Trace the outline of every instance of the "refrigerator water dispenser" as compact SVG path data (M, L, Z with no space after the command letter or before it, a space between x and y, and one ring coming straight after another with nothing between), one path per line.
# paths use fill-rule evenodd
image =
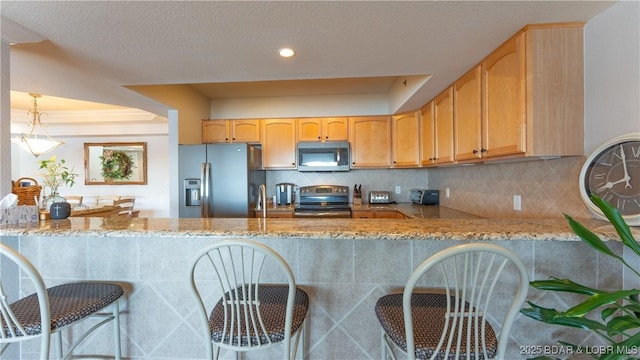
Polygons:
M191 178L184 180L185 198L185 206L201 206L200 195L200 190L201 180L199 179Z

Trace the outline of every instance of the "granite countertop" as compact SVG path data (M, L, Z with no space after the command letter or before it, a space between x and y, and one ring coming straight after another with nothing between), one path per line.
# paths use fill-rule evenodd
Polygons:
M452 219L467 219L480 218L480 217L452 209L440 206L421 206L410 203L399 203L397 204L373 204L351 205L352 211L363 211L390 210L399 211L409 218L414 219L435 219L439 218ZM292 204L288 205L271 205L267 208L267 212L294 212L296 204Z
M445 218L441 217L430 219L301 219L258 218L224 219L220 218L200 219L138 218L115 217L99 218L95 217L71 218L60 220L48 220L21 225L0 225L0 236L65 236L114 237L149 237L182 238L207 236L261 238L310 238L411 240L417 239L468 240L526 240L577 241L581 240L570 229L565 219L491 219L469 218ZM581 219L582 224L597 232L606 240L617 240L618 238L611 225L606 222L592 219ZM457 212L439 206L439 214L455 215ZM640 238L640 228L633 228L634 237Z
M392 210L400 212L411 219L480 219L481 217L453 209L441 206L422 206L409 203L400 203L396 204L372 204L352 205L352 211L365 211L370 210L374 211L379 210Z

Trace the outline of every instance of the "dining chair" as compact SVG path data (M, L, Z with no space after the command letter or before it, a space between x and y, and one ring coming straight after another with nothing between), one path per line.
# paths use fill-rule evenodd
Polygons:
M67 196L63 196L69 204L73 207L82 206L83 196L65 195Z
M112 216L125 216L132 217L133 213L133 209L135 202L135 198L123 198L113 201L113 205L117 207L112 211Z
M299 342L304 343L305 321L309 307L308 294L296 285L293 273L285 260L272 249L256 241L241 239L230 239L216 242L200 251L191 266L189 277L193 296L197 304L197 313L200 320L200 332L204 338L208 359L218 359L221 348L235 351L237 356L239 352L262 350L279 345L283 345L283 359L295 359ZM301 349L301 358L305 358L304 344Z
M118 200L122 197L115 195L100 195L96 197L96 205L113 205L114 201Z
M54 351L58 359L67 359L73 357L83 357L87 355L72 355L77 346L91 334L103 325L113 321L114 331L114 359L121 359L119 308L119 302L125 292L120 283L108 282L73 282L46 288L41 275L31 262L18 252L4 244L0 244L0 263L5 271L0 272L0 355L13 343L39 338L39 360L49 359L51 335L57 345ZM73 333L73 343L63 352L61 331L91 318L96 319L96 324L83 327L84 333L77 335ZM9 303L10 298L17 298L18 294L10 294L6 292L15 282L15 278L7 275L19 273L23 283L22 288L33 289L34 293ZM93 341L100 341L100 338L92 337Z
M484 359L489 358L504 359L509 336L513 323L527 295L528 287L528 276L524 265L514 253L502 247L486 243L466 243L442 250L423 261L413 272L405 285L403 293L385 295L376 302L375 311L382 328L381 349L382 359L397 359L393 349L399 349L410 359Z

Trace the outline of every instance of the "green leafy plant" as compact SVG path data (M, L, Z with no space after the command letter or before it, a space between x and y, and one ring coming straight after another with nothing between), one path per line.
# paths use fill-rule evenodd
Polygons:
M553 277L547 280L538 280L530 282L531 286L537 289L549 291L574 293L586 296L585 300L563 311L550 308L545 308L528 302L530 308L521 309L521 313L533 319L549 324L578 328L595 333L608 344L601 353L592 355L600 359L624 359L637 358L637 353L629 354L640 347L640 303L638 299L639 290L635 289L611 291L606 291L593 288L576 283L568 279L561 279ZM598 197L592 195L591 199L602 211L613 226L620 238L623 245L633 251L636 255L640 257L640 246L633 236L629 227L618 211L609 204ZM640 278L640 272L628 263L622 256L612 251L601 238L569 216L565 214L571 228L576 235L584 242L600 253L613 257L634 274ZM558 340L558 343L578 351L581 349L578 345ZM538 359L549 359L549 357L539 357Z
M51 193L56 193L60 185L64 184L70 187L74 185L77 174L72 172L74 168L70 169L65 165L65 160L63 159L57 160L54 154L50 159L39 161L40 165L39 169L42 170L40 174L43 178L44 187L45 186L51 189Z
M106 179L125 180L130 178L133 174L134 162L133 157L127 154L123 151L118 151L106 150L100 158L102 166L102 171L101 175Z

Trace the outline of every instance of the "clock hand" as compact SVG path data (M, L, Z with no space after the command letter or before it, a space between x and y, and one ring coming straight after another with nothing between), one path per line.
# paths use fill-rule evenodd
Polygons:
M631 178L628 174L626 163L626 158L624 150L622 146L620 144L622 162L623 164L624 176L623 180L624 179L626 183L625 185L625 189L628 188L632 188L629 181L631 180Z
M614 182L608 182L603 186L595 190L598 191L599 191L612 188L615 185L623 182L628 181L626 177Z

